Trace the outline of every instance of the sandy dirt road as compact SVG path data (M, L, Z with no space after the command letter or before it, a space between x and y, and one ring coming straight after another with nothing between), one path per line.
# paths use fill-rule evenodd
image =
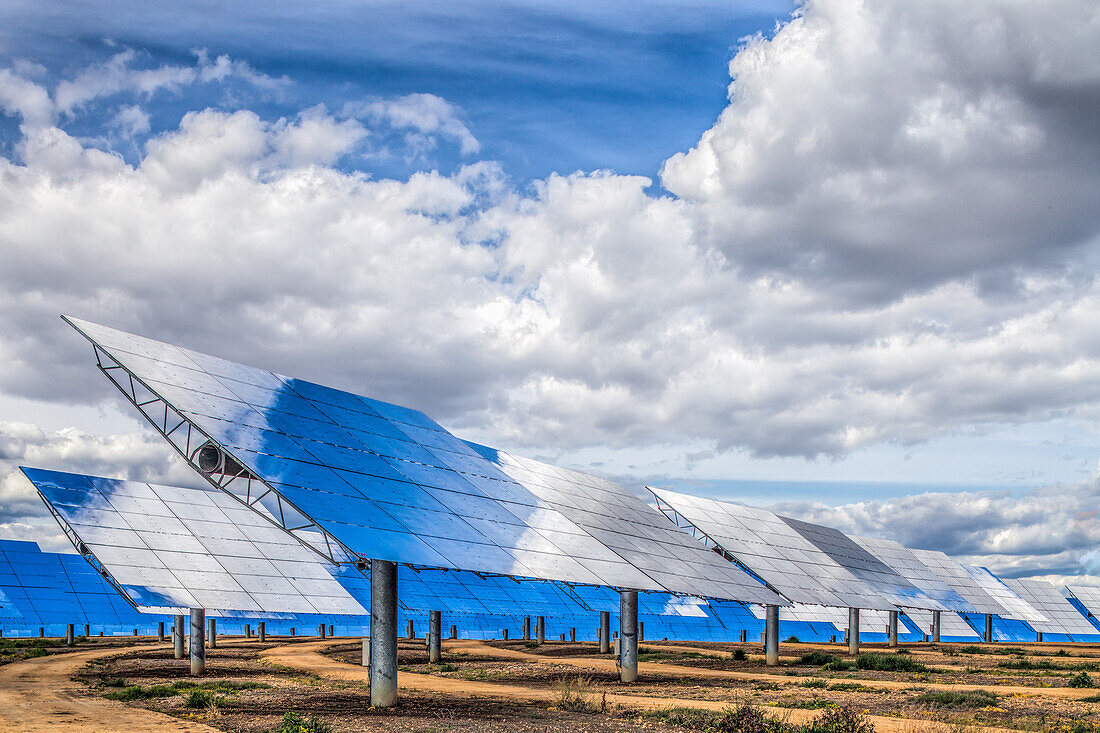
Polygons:
M440 677L432 675L406 673L399 675L399 688L465 697L484 697L514 701L553 704L559 695L553 690L535 689L503 684ZM260 656L271 663L335 680L365 683L369 681L369 669L328 658L320 652L327 647L348 641L338 640L276 647L262 652ZM633 696L626 694L607 694L606 699L609 704L638 709L661 709L671 707L687 707L711 710L721 710L731 703L741 702L734 694L728 700L706 701L668 697ZM914 721L882 716L868 716L878 733L914 733ZM820 714L816 711L789 709L761 708L765 713L795 723L809 722ZM928 721L920 721L926 731L950 731L949 726ZM1020 733L1008 729L991 727L983 728L973 728L984 733ZM451 642L450 647L476 644L480 642ZM610 661L581 659L582 663ZM514 652L525 658L531 655ZM500 652L513 651L494 649Z
M16 662L0 667L0 731L80 733L102 733L106 731L124 731L128 733L215 733L216 729L198 723L183 721L159 713L85 694L85 685L70 679L80 668L94 659L153 649L171 649L166 643L59 654Z

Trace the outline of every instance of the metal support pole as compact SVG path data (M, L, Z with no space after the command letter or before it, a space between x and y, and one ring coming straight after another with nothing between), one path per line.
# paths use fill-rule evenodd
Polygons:
M545 643L545 622L543 616L538 616L536 620L536 643L541 646Z
M523 639L527 641L531 640L531 618L528 616L524 618L523 629Z
M765 660L767 666L777 666L779 663L779 609L777 605L768 604L766 607L765 630Z
M397 564L391 561L371 560L371 590L370 685L371 705L377 707L392 707L396 704L397 692L398 581Z
M941 634L941 611L935 609L932 613L932 642L939 643Z
M185 655L184 642L185 637L184 624L184 616L180 614L175 616L175 620L173 632L174 656L177 659L183 659Z
M84 632L83 634L85 638L90 637L90 624L84 624ZM163 633L160 640L163 641ZM163 628L163 621L160 626Z
M75 642L75 624L68 624L66 631L66 646L74 646Z
M217 647L217 627L215 618L209 618L208 620L207 639L208 647L212 649Z
M743 628L740 632L740 643L746 643L747 641L747 630Z
M202 675L205 670L205 608L191 608L190 613L190 632L191 636L190 643L191 675L196 676Z
M502 628L502 639L504 640L508 640L509 638L509 630L508 628L504 628L503 630Z
M330 638L334 638L335 636L334 630L334 626L335 625L331 624L328 627L328 635Z
M362 638L362 666L369 668L371 655L370 652L370 641L369 637Z
M439 663L441 660L441 612L437 610L429 612L429 632L428 647L429 663Z
M39 638L45 638L45 628L40 626L39 631Z
M251 626L250 624L246 624L244 628L246 638L251 638L252 634L251 633Z
M1038 631L1037 633L1036 631L1036 642L1043 642L1043 633L1042 631Z
M898 611L894 610L889 612L888 634L888 647L898 647L898 628L899 616Z
M259 643L266 643L266 622L262 621L258 623L258 627Z
M321 640L326 638L326 629L324 623L318 625L318 636Z
M159 621L158 624L158 640L162 643L165 639L165 625L163 621Z
M992 614L987 613L985 616L985 624L983 640L987 643L993 643L993 631Z
M576 640L576 629L575 627L571 627L569 633L569 641L571 642L575 642Z
M605 654L610 652L611 647L610 632L610 612L606 611L601 611L600 616L600 652Z
M854 656L858 656L860 643L859 610L858 608L853 607L849 609L849 628L848 639L849 655Z
M458 636L457 625L451 625L450 630L450 639L457 640Z
M620 681L628 683L635 682L638 677L638 598L637 591L621 591L620 596L620 653L619 657Z
M290 636L295 638L296 634L296 627L291 627L290 630Z

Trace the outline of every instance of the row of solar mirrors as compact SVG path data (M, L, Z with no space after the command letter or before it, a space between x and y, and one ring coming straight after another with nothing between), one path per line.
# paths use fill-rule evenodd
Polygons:
M767 662L777 664L780 633L806 640L846 637L853 654L863 640L1026 640L1096 641L1100 632L1092 613L1100 599L1087 588L1059 588L1039 581L1001 580L984 568L962 565L940 552L911 550L893 541L858 537L750 507L650 488L653 505L613 482L461 440L420 412L75 319L64 319L91 343L96 366L206 482L201 488L171 487L36 469L23 469L93 573L73 573L70 562L56 560L74 593L39 601L22 563L9 563L3 607L5 629L31 629L69 622L55 614L88 608L83 624L145 629L130 615L109 616L102 601L113 588L128 604L114 613L175 616L177 653L183 637L181 614L191 612L192 669L201 673L207 614L238 630L245 625L288 634L314 628L368 635L372 703L385 706L396 699L398 630L419 634L427 621L430 648L438 650L445 615L455 636L498 637L536 626L536 636L593 638L610 648L612 615L618 615L617 643L622 679L636 679L639 638L745 640L762 632ZM25 548L6 555L35 556Z

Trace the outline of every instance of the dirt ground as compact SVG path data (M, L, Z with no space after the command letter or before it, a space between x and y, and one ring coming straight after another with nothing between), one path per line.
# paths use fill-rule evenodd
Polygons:
M549 642L539 648L522 641L445 642L443 664L429 665L422 641L401 641L399 652L400 703L394 710L372 710L359 639L269 638L268 643L222 637L217 649L208 651L207 673L200 681L190 678L188 660L173 660L169 645L111 639L70 650L60 648L0 667L0 730L222 730L238 733L276 730L288 711L320 719L334 731L404 731L681 731L683 720L667 712L674 707L716 711L747 702L790 724L807 724L828 709L845 705L866 714L878 733L962 732L973 729L1083 733L1100 732L1100 690L1072 685L1100 684L1100 645L1013 645L906 644L901 653L866 644L870 662L856 666L837 644L783 644L781 666L765 667L759 644L643 642L638 684L619 683L614 660L590 643Z

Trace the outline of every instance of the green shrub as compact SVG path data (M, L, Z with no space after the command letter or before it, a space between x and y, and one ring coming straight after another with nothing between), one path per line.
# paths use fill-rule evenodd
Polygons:
M119 688L128 686L125 677L118 676L120 677L114 677L104 678L101 684L105 687L112 687Z
M874 733L874 727L864 714L849 706L841 706L828 709L814 721L811 727L812 731L823 733Z
M207 708L217 706L218 700L212 691L200 689L192 689L189 693L183 705L188 708Z
M784 730L784 725L779 721L767 717L761 710L750 705L746 704L736 708L728 708L719 714L708 729L717 733L777 733Z
M34 658L43 657L48 655L46 648L39 646L35 646L27 649L23 654L23 658Z
M797 660L796 664L805 665L821 666L829 663L838 661L838 657L821 651L815 651L810 653L804 654Z
M1070 677L1067 683L1069 687L1078 688L1091 688L1095 686L1091 677L1086 672L1081 672L1071 677Z
M861 684L853 682L841 682L828 685L828 690L833 691L877 691L877 688L870 688Z
M980 689L973 691L931 691L923 693L916 698L916 702L935 708L950 708L954 709L967 708L982 708L996 704L998 697L995 693Z
M821 669L824 671L850 671L856 668L856 664L854 662L846 660L836 659L835 661L829 662L823 665Z
M326 723L316 717L306 718L297 713L287 712L284 715L281 725L272 731L272 733L332 733L332 728Z
M908 657L882 653L865 653L858 656L856 660L856 666L862 670L900 672L922 672L927 670L926 666Z
M747 661L747 654L743 648L738 648L733 651L732 656L733 660L738 661Z
M792 635L785 640L785 643L800 643L800 641L797 636Z
M821 679L809 679L800 684L801 686L809 688L816 688L823 689L828 686L828 681Z
M113 690L105 694L105 698L124 702L129 701L165 697L170 697L177 694L177 690L173 687L169 685L153 685L148 687L144 687L140 685L130 685L117 690Z

